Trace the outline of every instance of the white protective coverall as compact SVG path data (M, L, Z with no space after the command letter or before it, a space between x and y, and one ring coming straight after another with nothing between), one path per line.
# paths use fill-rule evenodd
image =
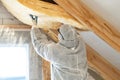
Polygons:
M86 80L87 78L87 67L86 52L85 45L83 41L77 33L74 28L68 25L62 25L59 30L58 39L59 37L59 42L57 43L55 43L48 39L48 38L41 29L33 28L32 27L31 33L31 37L33 45L37 53L42 57L47 60L51 63L51 80Z

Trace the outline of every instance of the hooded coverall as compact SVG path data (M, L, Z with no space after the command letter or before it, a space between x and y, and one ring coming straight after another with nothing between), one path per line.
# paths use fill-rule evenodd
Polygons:
M48 38L42 30L37 28L32 28L31 33L31 37L33 45L37 53L42 57L51 63L51 80L86 80L87 78L87 65L86 52L85 45L79 34L78 35L74 28L68 25L62 25L59 30L59 34L58 35L59 41L58 43L54 43L54 42L48 39Z

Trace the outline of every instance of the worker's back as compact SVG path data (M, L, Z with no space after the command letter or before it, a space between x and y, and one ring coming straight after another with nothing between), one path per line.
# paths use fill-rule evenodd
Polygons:
M32 29L31 33L31 37L34 47L36 51L39 55L47 60L51 63L51 80L86 80L87 76L87 65L86 54L85 45L83 41L77 33L74 28L68 25L62 25L59 30L59 32L58 36L59 42L57 43L55 43L51 41L49 41L47 37L41 29Z
M87 76L87 65L86 54L85 45L83 41L79 38L78 45L77 44L76 48L72 49L74 48L67 48L62 45L58 43L59 44L53 44L49 45L50 50L48 54L52 54L49 60L50 60L51 64L51 79L54 80L86 80Z

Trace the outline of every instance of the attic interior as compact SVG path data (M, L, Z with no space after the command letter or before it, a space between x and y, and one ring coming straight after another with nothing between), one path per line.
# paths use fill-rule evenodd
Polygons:
M43 7L46 8L45 12L46 12L51 15L47 15L42 14L42 17L39 13L39 6L36 8L32 7L34 6L29 6L29 3L26 2L29 1L34 2L45 1L43 0L1 0L0 5L0 67L0 80L51 80L50 77L50 63L47 62L40 57L35 51L31 42L30 32L31 28L31 21L33 21L29 18L29 14L40 15L39 24L41 26L46 26L46 24L48 24L50 28L55 28L50 26L54 23L52 23L51 24L51 20L58 22L56 24L55 22L55 27L64 23L71 25L75 26L74 25L78 26L76 28L81 36L85 42L86 43L87 57L89 69L88 70L88 80L119 80L120 78L120 60L119 62L120 56L120 39L119 41L120 33L119 35L120 29L119 25L120 17L119 18L120 10L120 1L118 0L113 0L109 1L109 0L104 1L98 0L75 0L77 1L71 0L54 0L54 2L51 0L45 0L46 4L48 1L50 2L56 6L53 12L49 13L47 11L47 10L49 6ZM50 29L47 34L51 37L56 41L57 39L56 34L54 29ZM61 11L65 12L62 14L58 14L60 10ZM54 15L59 17L60 16L57 20L54 16ZM65 16L66 16L71 19L67 20ZM58 12L55 10L59 8ZM45 11L44 10L40 8L43 12ZM12 2L15 5L11 5ZM27 1L25 2L21 3L23 2L21 1ZM38 10L38 12L35 11ZM57 2L57 7L56 5ZM8 67L5 66L10 66Z

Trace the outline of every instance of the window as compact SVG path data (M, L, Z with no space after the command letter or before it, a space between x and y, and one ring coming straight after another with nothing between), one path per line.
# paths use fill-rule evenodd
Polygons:
M1 46L0 44L0 80L27 80L28 76L28 68L29 70L28 65L28 47L27 45L19 46L11 46L3 45Z

